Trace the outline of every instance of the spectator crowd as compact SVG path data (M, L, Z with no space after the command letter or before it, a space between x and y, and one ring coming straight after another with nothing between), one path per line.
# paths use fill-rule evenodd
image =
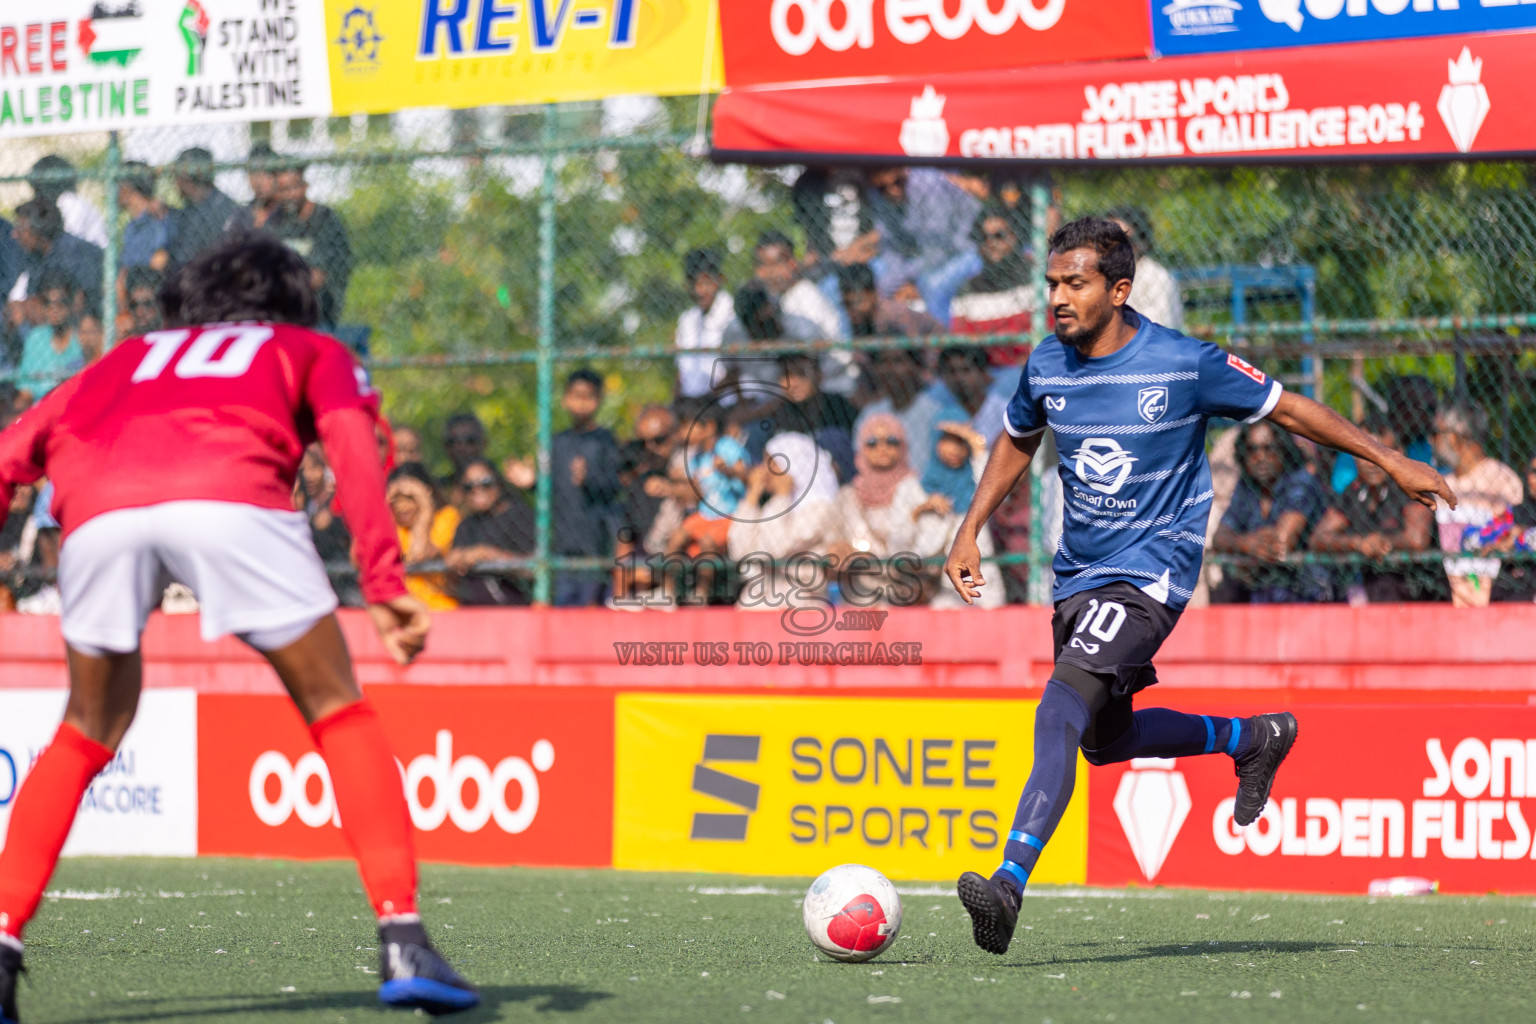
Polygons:
M553 604L635 610L708 603L769 610L842 601L862 605L959 604L938 569L969 502L1030 348L1019 338L1048 330L1039 302L1029 183L1006 173L960 175L926 168L886 168L858 173L808 168L793 186L794 222L756 238L749 280L729 281L722 252L695 248L681 262L692 304L678 315L673 402L644 406L620 436L602 425L607 381L590 367L568 374L560 401L566 427L554 436L547 469L551 505L549 554L572 561L553 572ZM1536 538L1536 457L1520 473L1489 454L1487 414L1467 401L1445 402L1421 376L1378 381L1383 399L1364 424L1377 439L1442 468L1462 505L1434 514L1403 497L1377 467L1307 446L1266 421L1212 432L1213 506L1207 549L1224 557L1209 564L1197 601L1233 603L1536 600L1536 576L1520 556ZM0 355L0 425L101 353L103 296L116 294L116 335L140 334L159 326L158 291L166 273L234 230L268 230L310 261L325 330L339 325L353 261L347 231L336 212L309 199L304 165L257 146L246 205L217 189L208 152L189 148L167 170L179 203L164 203L153 167L129 163L117 194L124 221L117 279L102 279L106 223L57 156L37 162L29 198L0 237L0 281L9 297ZM407 424L380 437L380 456L391 465L387 494L414 592L434 608L531 603L537 471L521 458L497 459L483 422L467 410L449 417L437 450ZM0 599L23 610L51 611L57 596L35 570L57 564L57 535L45 494L19 488L0 539L0 575L13 581ZM1143 210L1111 209L1138 253L1131 306L1152 320L1181 329L1185 320L1177 278L1156 260L1153 227ZM295 492L322 558L344 571L352 549L323 452L307 452ZM1026 479L981 534L982 557L1031 551L1031 497ZM1026 600L1029 571L1021 562L989 574L983 606ZM343 602L361 602L355 583L341 570L333 575ZM812 345L870 337L892 340L880 349ZM1060 502L1057 482L1046 474L1040 503ZM976 338L974 344L923 344L939 335Z

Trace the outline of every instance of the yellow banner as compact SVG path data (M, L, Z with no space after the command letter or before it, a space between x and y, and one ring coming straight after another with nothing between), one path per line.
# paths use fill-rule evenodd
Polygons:
M621 694L616 703L615 867L652 870L692 870L810 876L843 862L863 862L897 879L952 879L967 869L989 874L996 868L1032 758L1032 726L1037 702L839 698L689 697ZM1083 883L1086 876L1087 816L1086 764L1079 759L1075 799L1031 877L1038 882Z
M723 79L716 0L326 0L333 108L339 116L356 112L380 113L415 107L465 107L579 100L626 94L676 95L720 90Z

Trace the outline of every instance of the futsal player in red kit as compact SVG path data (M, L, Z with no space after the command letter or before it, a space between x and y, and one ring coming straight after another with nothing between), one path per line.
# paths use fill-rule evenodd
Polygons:
M407 664L423 649L430 622L425 606L408 594L375 438L380 403L363 370L340 342L310 330L319 313L306 263L270 237L255 235L228 241L179 269L164 293L167 328L125 341L28 410L0 438L0 509L7 507L14 486L46 477L54 483L53 514L63 529L58 578L71 687L63 722L17 794L0 862L0 1024L18 1024L15 990L22 963L22 931L36 910L89 782L110 760L134 718L142 681L140 634L170 581L188 585L199 599L203 639L235 634L267 657L290 694L329 770L342 825L379 923L383 1002L442 1014L475 1006L479 995L432 948L418 913L412 827L397 765L376 713L360 692L334 612L337 604L302 512L292 510L291 494L304 447L318 439L335 471L339 503L354 540L362 590L383 644L398 663Z

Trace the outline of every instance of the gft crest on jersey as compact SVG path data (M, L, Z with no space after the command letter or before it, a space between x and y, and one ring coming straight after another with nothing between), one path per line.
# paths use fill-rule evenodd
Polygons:
M1168 408L1168 388L1163 386L1143 388L1138 394L1137 406L1139 414L1147 423L1154 423L1161 419Z

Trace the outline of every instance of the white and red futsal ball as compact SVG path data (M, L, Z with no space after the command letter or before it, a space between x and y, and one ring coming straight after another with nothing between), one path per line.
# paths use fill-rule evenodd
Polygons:
M808 891L803 904L803 919L808 936L818 949L835 959L847 962L864 962L880 954L894 942L899 932L902 915L901 902L894 885L874 868L858 864L843 864L830 869L817 878Z

